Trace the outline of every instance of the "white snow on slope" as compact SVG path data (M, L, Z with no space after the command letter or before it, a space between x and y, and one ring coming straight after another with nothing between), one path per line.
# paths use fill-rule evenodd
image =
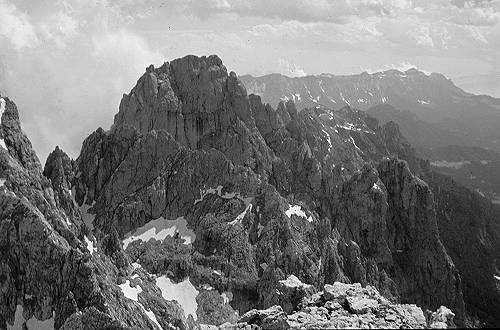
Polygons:
M289 204L289 207L287 211L285 211L285 213L288 217L292 217L290 216L295 215L301 217L305 219L309 222L312 222L313 220L311 216L309 217L307 217L305 212L301 209L301 206L297 205L293 205L293 206Z
M97 252L97 248L95 247L94 246L93 240L92 242L87 236L84 236L84 239L86 243L87 247L87 248L92 255L95 252Z
M149 319L158 326L158 328L163 330L162 326L159 323L154 313L150 310L146 310L143 305L139 303L139 304L142 308L144 311L144 312Z
M223 187L219 185L217 188L210 188L202 190L200 190L200 194L201 196L200 198L195 200L194 203L195 204L196 204L204 200L204 197L210 194L216 194L216 192L219 196L221 195L221 191Z
M382 191L381 187L375 182L374 183L372 187L373 190Z
M233 296L232 292L228 291L224 292L221 295L223 299L223 303L226 304L230 303L232 301L233 297Z
M238 192L225 192L223 195L222 192L223 186L220 185L215 188L211 188L200 190L200 198L195 200L193 204L196 204L204 200L205 197L210 194L216 194L220 197L226 199L238 198L243 200L240 193Z
M243 220L247 213L248 212L252 210L252 204L249 203L241 214L238 215L233 221L229 222L230 225L234 225Z
M138 285L135 287L130 286L130 281L126 280L124 284L120 284L119 286L123 293L125 297L132 300L137 302L138 300L138 294L142 292L142 288Z
M2 98L0 98L0 120L5 108L5 100ZM7 148L6 146L3 138L0 138L0 146L7 150Z
M137 228L131 235L130 232L123 241L123 247L125 251L129 244L137 240L140 240L146 242L152 239L155 239L162 242L168 235L172 237L177 233L179 233L180 237L185 240L185 244L190 244L195 241L196 236L194 232L187 228L187 222L184 217L180 217L175 220L168 220L162 217L146 223L144 226Z
M163 275L163 276L156 278L156 285L160 288L163 298L167 300L176 300L180 304L184 311L186 318L190 313L196 321L197 318L196 311L198 307L196 300L196 296L200 293L191 283L188 278L181 282L177 283L173 283L167 276Z
M355 141L351 135L350 138L350 139L355 148L361 152L362 152L360 148L356 145Z
M323 133L326 135L328 144L329 144L328 151L329 152L331 152L332 148L333 148L330 135L325 129L322 129Z

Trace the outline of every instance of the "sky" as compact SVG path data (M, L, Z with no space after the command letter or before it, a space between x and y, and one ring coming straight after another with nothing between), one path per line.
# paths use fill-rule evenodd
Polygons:
M109 129L123 93L128 93L149 64L159 66L164 62L189 54L203 55L218 54L228 69L240 74L260 75L277 72L290 76L299 76L322 73L345 74L376 71L394 68L405 69L412 67L427 71L444 73L467 91L500 97L500 0L230 0L0 0L0 93L13 99L18 106L23 126L42 161L57 144L73 158L78 157L83 139L98 127Z

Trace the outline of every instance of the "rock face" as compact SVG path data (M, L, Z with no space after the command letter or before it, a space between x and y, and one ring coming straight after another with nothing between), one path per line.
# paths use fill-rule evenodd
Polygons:
M210 148L223 149L227 157L238 165L247 165L257 172L269 170L269 156L268 151L261 137L256 131L254 122L249 110L249 103L246 91L234 72L229 75L221 60L216 56L202 57L188 56L165 64L156 70L153 66L148 67L145 74L140 78L136 85L128 95L124 95L114 122L115 127L133 126L141 133L146 133L152 130L164 130L171 134L180 145L193 149L206 149Z
M55 317L55 329L120 328L146 329L232 327L242 318L240 323L278 329L316 323L342 327L366 324L415 327L427 324L420 308L395 303L413 303L430 311L446 305L456 315L455 320L461 325L466 317L459 274L441 242L436 219L434 199L428 185L414 174L423 172L413 150L392 122L380 126L377 121L348 106L336 111L319 106L298 112L293 102L280 103L276 110L262 103L258 96L248 95L234 73L228 74L219 57L185 57L155 68L150 66L129 94L124 95L111 130L98 129L85 140L79 157L73 161L59 147L50 155L43 171L18 123L9 123L10 105L2 117L2 135L9 150L0 149L1 206L2 247L0 282L0 327L18 322L17 307L23 308L26 321L33 316L41 321ZM316 288L324 288L324 293L315 296Z

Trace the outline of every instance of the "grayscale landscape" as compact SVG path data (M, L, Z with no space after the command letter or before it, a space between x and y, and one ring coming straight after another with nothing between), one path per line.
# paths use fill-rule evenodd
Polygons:
M344 1L149 0L48 1L0 0L0 330L123 330L127 329L236 330L435 328L492 328L500 325L500 0L366 0Z

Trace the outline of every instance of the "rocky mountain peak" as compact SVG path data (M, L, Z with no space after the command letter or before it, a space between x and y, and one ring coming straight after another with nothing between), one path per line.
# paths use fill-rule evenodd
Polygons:
M0 113L1 119L0 138L12 157L16 158L21 164L30 170L34 171L37 173L41 173L41 164L36 154L33 149L30 141L22 130L20 122L19 113L16 104L7 97L0 97L0 103L1 108Z
M248 115L249 104L245 88L233 72L228 75L227 71L220 58L215 55L199 57L190 55L170 62L165 62L159 69L150 65L130 93L123 96L118 113L115 117L114 126L128 125L136 127L140 132L145 133L152 130L164 129L183 145L192 148L197 149L202 139L222 132L239 119L251 126Z
M252 169L261 173L269 173L271 156L256 128L250 109L250 103L245 88L233 71L230 75L218 56L200 57L191 55L164 64L156 69L150 66L129 94L123 96L113 126L115 130L127 126L135 127L142 134L155 130L162 130L167 132L181 145L191 149L202 149L207 150L213 148L221 151L236 164L251 164Z

